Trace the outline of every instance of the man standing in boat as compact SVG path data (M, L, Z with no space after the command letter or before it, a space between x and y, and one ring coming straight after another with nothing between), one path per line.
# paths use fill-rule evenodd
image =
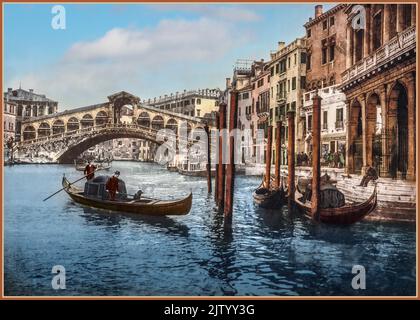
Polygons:
M94 173L96 169L96 166L94 164L93 165L89 159L87 166L86 164L86 166L84 170L84 175L86 176L87 180L90 180L94 178Z
M116 191L117 193L118 187L119 178L118 180L120 173L119 171L115 171L114 175L108 179L107 183L106 184L106 189L109 193L110 199L111 201L115 201Z

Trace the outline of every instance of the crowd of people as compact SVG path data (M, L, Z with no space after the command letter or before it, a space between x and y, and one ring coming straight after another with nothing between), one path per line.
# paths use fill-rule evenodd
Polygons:
M345 157L343 152L342 151L338 151L334 152L328 151L330 152L325 152L322 154L321 161L321 165L333 168L344 168L345 164ZM297 154L296 165L299 166L311 166L312 164L312 151L308 154L304 152L301 152Z

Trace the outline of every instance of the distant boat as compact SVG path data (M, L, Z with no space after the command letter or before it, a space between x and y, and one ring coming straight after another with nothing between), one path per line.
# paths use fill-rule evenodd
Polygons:
M95 167L96 165L97 170L109 170L112 166L112 161L108 161L110 162L94 162ZM84 171L87 164L88 163L77 163L76 159L75 161L75 167L77 171Z
M178 172L178 168L176 166L168 165L167 166L167 170L171 172Z
M64 176L62 180L62 185L67 194L76 202L87 206L102 209L120 212L158 216L173 215L185 215L189 213L192 205L192 193L183 199L173 200L163 200L144 197L131 196L127 195L124 181L119 179L119 189L121 192L117 194L117 199L114 201L109 200L105 186L109 176L98 176L86 182L84 190L74 187Z
M192 170L187 170L183 169L180 167L177 168L178 173L183 174L181 175L200 177L207 177L207 171L206 169ZM214 178L215 174L215 169L212 169L211 172L211 174Z

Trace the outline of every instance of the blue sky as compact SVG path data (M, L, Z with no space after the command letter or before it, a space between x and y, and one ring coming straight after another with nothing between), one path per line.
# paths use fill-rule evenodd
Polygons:
M276 50L278 40L288 42L304 35L303 25L314 13L314 4L250 4L246 5L194 4L179 5L171 4L150 5L136 4L96 4L64 5L66 12L66 30L54 30L51 26L53 4L4 4L4 78L6 87L18 87L21 82L24 89L32 88L58 101L60 110L102 102L106 100L106 96L121 90L129 91L144 99L186 89L224 87L225 77L230 77L236 59L268 59L270 50ZM324 10L333 6L324 4Z

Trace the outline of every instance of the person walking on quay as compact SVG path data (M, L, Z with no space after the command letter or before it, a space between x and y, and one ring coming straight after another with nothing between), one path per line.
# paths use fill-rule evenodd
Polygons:
M119 171L115 171L114 175L108 179L108 180L106 184L106 190L108 191L110 198L111 201L115 201L116 191L117 193L118 187L119 178L118 180L120 173Z
M86 166L84 170L84 175L86 176L87 180L90 180L94 178L94 173L96 169L96 166L94 164L93 165L89 159L87 166L86 164Z

